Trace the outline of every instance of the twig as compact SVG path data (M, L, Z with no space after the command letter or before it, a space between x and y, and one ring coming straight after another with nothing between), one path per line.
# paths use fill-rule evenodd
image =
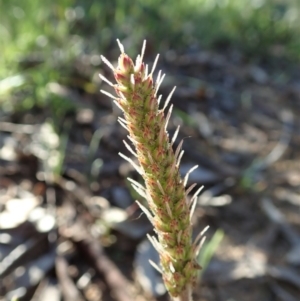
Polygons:
M95 268L97 272L98 272L104 276L106 282L112 291L115 297L119 301L133 301L134 297L130 291L131 284L121 273L117 266L105 255L101 249L100 245L93 241L88 239L84 239L77 242L78 245L87 258L88 258L92 261Z
M33 134L37 132L40 126L38 125L19 124L16 124L8 122L0 122L0 131L17 133L28 134Z
M56 273L59 280L64 298L65 301L83 301L83 298L80 292L68 274L68 266L67 262L63 257L59 256L56 259L55 265L56 269Z

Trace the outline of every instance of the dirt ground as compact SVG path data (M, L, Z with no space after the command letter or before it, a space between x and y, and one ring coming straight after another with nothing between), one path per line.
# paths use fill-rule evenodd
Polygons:
M217 248L206 261L207 265L195 290L195 301L300 301L300 109L300 66L275 59L258 63L250 62L238 51L209 52L198 49L181 54L171 51L162 56L159 67L167 76L160 90L165 98L175 84L177 89L172 99L175 109L168 128L171 137L180 123L181 129L175 145L184 138L183 174L193 165L199 165L190 178L190 182L206 186L199 198L194 219L195 235L209 224L206 245ZM148 259L158 260L145 235L152 232L151 225L134 202L138 197L130 186L127 177L141 180L130 165L118 156L118 152L128 153L122 142L128 134L117 122L120 112L104 94L84 92L75 86L64 86L57 83L50 87L54 93L68 97L78 105L77 113L71 113L57 123L58 135L49 125L47 114L40 110L15 113L9 116L1 113L0 124L0 300L91 301L106 300L126 301L133 300L168 300L160 275L148 264ZM209 243L216 233L225 233L217 247ZM145 61L151 62L155 54L149 53ZM109 77L107 67L98 71ZM99 88L109 90L105 84L99 82ZM53 169L61 161L60 172Z

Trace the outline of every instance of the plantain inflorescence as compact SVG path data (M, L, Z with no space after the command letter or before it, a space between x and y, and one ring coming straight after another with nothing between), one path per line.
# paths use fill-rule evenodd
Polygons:
M170 142L167 129L173 106L170 106L165 117L165 112L175 88L171 92L161 109L159 108L161 96L157 96L158 89L164 77L159 70L156 81L153 80L153 74L158 60L157 56L150 73L147 66L143 61L145 46L145 41L141 53L137 58L135 64L129 56L125 54L123 45L118 41L121 52L116 69L105 57L101 56L103 61L113 72L117 84L112 83L102 75L99 76L116 90L117 97L101 89L101 92L113 99L116 104L124 113L124 118L119 117L119 122L129 133L128 137L133 148L124 140L125 145L132 155L138 159L139 165L125 155L120 154L124 159L130 162L144 179L145 187L129 178L134 189L147 200L149 209L138 203L153 225L158 237L148 235L149 239L160 255L161 268L157 267L161 272L167 289L172 297L186 300L190 300L191 288L195 282L200 267L196 261L198 253L204 240L203 233L199 234L193 243L191 217L195 208L197 197L200 192L201 188L196 191L192 198L188 200L187 195L195 188L196 184L191 185L187 190L185 188L189 174L194 168L188 172L184 179L180 178L179 166L183 153L181 141L174 152L173 145L179 130L179 126ZM186 294L187 298L179 298Z

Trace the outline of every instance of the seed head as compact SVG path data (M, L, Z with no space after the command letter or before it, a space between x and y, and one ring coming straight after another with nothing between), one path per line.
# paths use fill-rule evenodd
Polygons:
M153 75L158 59L158 55L149 74L148 73L148 66L144 64L143 59L145 48L144 41L142 52L137 58L135 63L124 51L123 45L118 41L121 52L118 62L116 69L102 56L103 61L112 69L117 84L111 84L105 77L104 80L114 87L118 97L113 96L106 92L104 93L114 99L124 113L124 119L118 120L129 132L129 138L135 150L134 152L129 145L125 146L138 158L140 166L136 166L132 160L124 155L122 157L133 164L137 171L143 176L145 183L145 188L131 180L133 186L149 203L150 212L144 206L139 205L153 224L158 235L158 239L148 236L154 247L159 252L164 282L171 296L175 297L179 295L195 282L199 266L195 264L195 253L197 248L192 242L192 228L190 216L191 210L189 204L186 199L185 186L189 172L184 180L180 179L179 165L183 152L181 151L182 141L174 153L172 146L178 133L179 127L170 143L167 131L167 125L171 115L172 105L165 117L164 111L167 107L175 88L171 92L163 108L159 109L160 99L157 95L157 91L164 77L159 71L156 82L153 81Z

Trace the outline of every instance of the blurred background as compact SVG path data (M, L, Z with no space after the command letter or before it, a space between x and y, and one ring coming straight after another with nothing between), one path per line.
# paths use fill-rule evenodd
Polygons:
M194 219L195 235L208 225L207 240L198 258L203 268L200 274L201 280L195 289L195 300L218 301L252 300L263 301L295 301L300 299L300 152L300 17L300 3L296 0L197 0L157 1L88 0L34 1L0 0L0 281L0 300L85 301L110 300L168 300L161 277L148 263L148 259L158 262L157 255L144 237L153 230L150 224L134 203L139 197L131 187L127 176L143 183L131 166L118 156L119 151L129 155L122 142L128 133L116 122L121 113L99 89L112 90L98 78L99 72L113 81L110 71L100 60L101 53L115 64L119 55L116 39L121 39L128 54L134 57L139 53L144 39L148 41L144 60L151 65L157 53L161 54L157 69L167 74L160 90L164 100L175 84L177 88L172 100L175 107L168 129L171 136L180 123L181 129L177 142L184 138L184 154L181 170L183 176L194 164L200 167L192 173L189 182L206 186L198 200Z

